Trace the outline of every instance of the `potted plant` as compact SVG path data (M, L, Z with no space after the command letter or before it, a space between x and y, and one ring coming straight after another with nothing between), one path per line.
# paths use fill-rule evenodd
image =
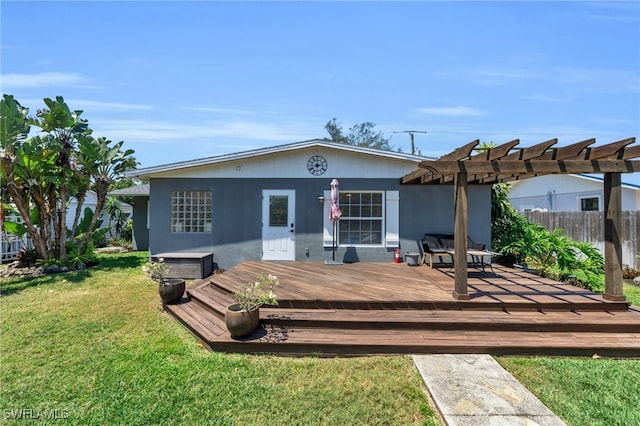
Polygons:
M280 284L276 277L264 272L257 276L255 281L242 284L238 291L234 292L231 297L237 302L227 307L225 314L225 322L228 329L233 337L241 338L249 335L254 331L258 324L259 320L259 308L263 305L278 305L277 298L272 289Z
M143 271L154 281L159 282L159 294L164 304L174 304L180 301L185 291L185 279L167 279L171 267L165 263L163 258L161 258L156 262L147 262L143 267Z

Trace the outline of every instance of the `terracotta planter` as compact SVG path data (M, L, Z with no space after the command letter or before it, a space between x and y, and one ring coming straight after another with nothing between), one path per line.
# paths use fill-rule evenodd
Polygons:
M181 299L185 291L185 280L181 279L166 279L163 283L159 283L159 294L164 304L173 304L178 303Z
M232 337L242 338L248 336L253 333L257 326L259 321L259 308L252 311L247 311L241 308L239 304L234 304L229 306L228 306L225 312L225 323Z

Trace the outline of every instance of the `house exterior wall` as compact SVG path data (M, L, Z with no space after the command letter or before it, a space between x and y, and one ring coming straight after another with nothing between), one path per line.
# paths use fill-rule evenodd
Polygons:
M598 198L599 211L604 211L604 185L602 181L571 175L547 175L518 181L513 183L509 196L511 204L519 211L538 209L552 211L581 211L580 199L585 198ZM622 210L640 210L640 190L629 186L622 186Z
M330 178L206 178L202 177L184 178L154 178L150 180L150 209L149 248L152 255L167 252L212 252L218 268L227 269L245 260L262 260L262 191L266 189L292 189L296 191L295 223L296 261L323 261L331 258L331 248L323 245L324 208L317 198L329 188ZM338 175L341 191L399 191L399 226L401 251L419 251L419 242L425 232L454 232L454 199L452 186L400 185L398 177L385 179L342 177ZM173 190L212 191L212 230L208 233L170 233L170 195ZM469 217L469 235L476 241L490 245L490 186L469 186L469 210L474 212ZM360 261L392 261L395 247L341 247L336 250L336 259L347 262Z
M137 196L133 198L133 236L132 234L133 242L133 249L143 251L149 250L149 219L148 212L149 196Z
M327 169L323 176L316 179L324 179L328 176L335 177L339 179L350 178L383 178L398 179L402 176L413 171L417 168L417 162L404 159L389 157L383 157L384 151L378 156L325 146L313 146L290 151L278 151L267 154L232 160L154 173L152 178L225 178L246 179L271 178L309 179L308 160L315 155L322 155L327 160Z

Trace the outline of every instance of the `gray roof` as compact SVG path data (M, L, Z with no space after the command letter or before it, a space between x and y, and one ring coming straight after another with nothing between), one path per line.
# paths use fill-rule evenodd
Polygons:
M334 142L328 140L318 139L310 140L275 146L204 158L155 166L148 167L127 172L125 176L132 177L136 177L147 176L151 174L169 171L242 159L276 153L318 146L340 150L389 158L412 161L418 163L425 160L433 160L434 158L393 151L363 147Z
M136 186L111 191L107 194L111 195L132 196L150 196L149 184L143 184Z

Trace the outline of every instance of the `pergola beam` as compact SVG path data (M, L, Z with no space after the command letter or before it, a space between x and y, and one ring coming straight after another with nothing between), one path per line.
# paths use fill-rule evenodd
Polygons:
M596 142L595 138L592 138L563 147L559 147L553 150L545 152L539 159L566 160L564 159L575 158L582 153L584 154L585 151L588 147Z
M481 153L469 158L469 161L476 161L497 160L508 155L508 154L513 148L519 144L519 138L493 148L487 148Z
M526 174L533 175L537 174L568 173L603 173L612 172L625 173L640 172L640 161L603 159L603 160L511 160L461 161L444 161L438 160L423 166L435 174L454 174L462 172L469 174Z

